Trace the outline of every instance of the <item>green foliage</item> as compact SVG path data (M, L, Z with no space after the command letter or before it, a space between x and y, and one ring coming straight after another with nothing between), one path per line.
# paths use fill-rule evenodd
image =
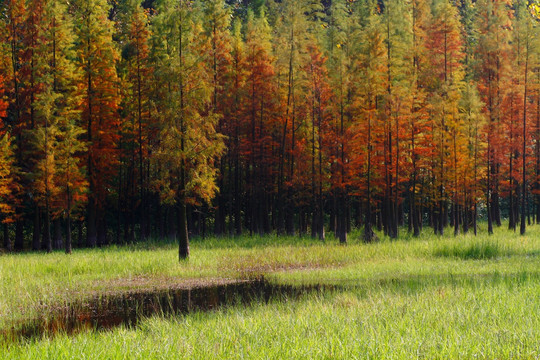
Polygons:
M207 49L208 44L204 43L203 30L199 19L200 13L189 2L181 1L178 6L164 6L159 18L155 20L160 34L155 43L155 54L162 62L158 64L162 76L159 81L168 89L162 103L162 113L160 135L162 139L157 155L165 169L156 183L163 201L171 204L181 195L195 202L199 199L209 201L217 191L215 180L217 173L215 162L224 150L223 138L216 129L219 116L207 110L211 103L212 85L209 70L200 60L202 55Z
M74 35L74 25L65 3L57 0L49 0L44 5L41 32L42 41L37 50L39 55L36 72L41 75L38 79L41 85L34 106L38 120L35 128L31 130L34 147L38 155L34 171L29 175L33 178L37 204L52 215L64 217L73 209L81 205L85 199L86 183L85 176L78 155L87 149L82 140L84 132L80 126L80 107L81 98L78 87L82 74L75 64Z

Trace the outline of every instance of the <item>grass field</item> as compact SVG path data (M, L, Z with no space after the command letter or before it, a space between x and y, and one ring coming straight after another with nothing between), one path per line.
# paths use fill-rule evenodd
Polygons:
M104 332L90 331L73 336L63 335L0 345L0 358L80 359L247 358L371 358L536 359L540 358L540 227L530 227L525 238L500 228L491 238L481 232L478 237L469 235L434 237L427 228L419 239L413 239L404 234L399 241L385 240L369 245L359 243L360 234L353 234L347 247L330 238L325 244L309 239L268 237L193 241L190 261L178 264L176 248L172 245L139 246L77 251L70 257L61 253L0 255L0 329L31 318L48 306L104 293L120 292L138 288L165 288L171 286L189 286L264 276L272 283L297 285L304 284L338 285L335 289L308 293L300 298L281 298L248 306L233 306L206 313L198 312L174 318L155 317L144 321L136 328L120 328Z

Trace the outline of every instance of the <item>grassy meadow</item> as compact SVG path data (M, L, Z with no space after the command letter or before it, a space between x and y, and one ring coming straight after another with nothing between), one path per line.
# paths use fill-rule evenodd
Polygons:
M110 331L90 331L71 336L66 335L0 344L0 359L89 359L244 358L267 359L282 358L405 359L414 358L443 359L540 359L540 227L532 226L524 237L501 228L490 238L487 234L435 237L427 228L419 239L408 237L404 230L400 240L392 241L379 235L382 240L372 244L360 243L360 233L353 233L345 247L330 237L324 244L308 238L266 237L196 240L192 242L192 254L189 261L177 263L177 248L173 244L138 245L90 250L77 250L70 257L60 252L48 255L31 253L0 256L0 329L31 319L49 307L98 294L120 292L143 288L189 287L263 276L272 283L296 285L322 284L337 286L332 289L310 292L299 298L278 298L248 306L232 306L209 312L196 312L173 318L155 317L145 320L135 328L120 327Z

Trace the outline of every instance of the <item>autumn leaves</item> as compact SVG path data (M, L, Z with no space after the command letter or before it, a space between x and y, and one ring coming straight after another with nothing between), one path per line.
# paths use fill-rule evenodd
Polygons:
M538 26L527 3L492 1L454 3L446 0L336 1L326 6L317 1L255 2L249 8L231 7L219 0L157 2L146 8L130 0L117 3L113 12L104 0L46 1L9 1L3 4L0 92L1 142L0 199L3 223L13 225L16 248L24 247L24 228L34 232L32 247L52 249L51 223L64 225L66 251L71 250L72 216L90 247L115 242L130 242L167 233L181 238L180 258L189 256L189 233L204 234L210 226L217 235L249 233L308 233L323 240L328 229L344 243L352 226L364 226L364 241L374 240L373 226L396 238L405 222L416 236L426 224L441 234L450 222L456 233L475 229L479 213L486 213L490 229L508 213L511 229L534 210L540 211L537 178L540 173L538 83Z

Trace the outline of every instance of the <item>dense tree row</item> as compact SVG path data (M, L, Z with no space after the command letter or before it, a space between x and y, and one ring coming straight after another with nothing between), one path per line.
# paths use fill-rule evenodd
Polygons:
M181 258L189 256L189 234L239 235L245 233L306 234L323 239L329 230L344 243L352 226L364 226L364 241L373 241L375 226L394 239L405 224L415 236L428 224L440 235L449 224L455 233L477 230L477 218L486 216L490 233L507 216L510 228L525 231L527 223L540 221L540 40L537 5L523 0L484 0L455 2L447 0L298 0L235 2L216 0L118 1L112 5L103 0L4 0L0 4L0 211L6 250L72 248L72 234L80 247L141 241L151 237L178 237Z

